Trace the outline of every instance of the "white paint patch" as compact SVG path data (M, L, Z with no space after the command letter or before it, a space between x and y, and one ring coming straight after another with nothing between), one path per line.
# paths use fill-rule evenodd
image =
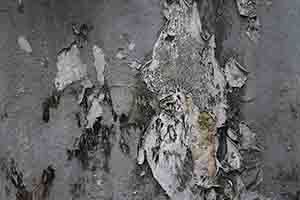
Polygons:
M19 36L17 41L19 46L21 50L25 51L27 53L32 53L32 48L29 42L25 37L26 36Z
M84 79L87 75L87 69L86 64L83 64L80 57L80 52L78 48L74 45L69 51L59 54L57 60L57 67L58 71L55 78L55 85L56 89L60 91L67 87L70 84L76 81L78 81Z
M104 72L106 64L105 56L103 50L99 47L95 45L93 47L94 63L97 73L97 79L101 86L102 85L104 84Z

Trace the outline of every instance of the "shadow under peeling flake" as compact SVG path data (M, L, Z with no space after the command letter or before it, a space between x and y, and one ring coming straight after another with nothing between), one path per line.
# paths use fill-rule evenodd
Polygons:
M50 97L46 98L42 104L42 109L43 111L42 118L45 123L48 123L50 119L50 108L52 108L57 109L58 105L59 105L61 93L57 91L54 91Z

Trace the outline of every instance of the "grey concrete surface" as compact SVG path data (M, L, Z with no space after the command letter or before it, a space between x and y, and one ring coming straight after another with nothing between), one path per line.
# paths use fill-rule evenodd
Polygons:
M257 45L250 41L245 32L247 24L247 19L240 17L236 9L235 1L223 1L223 4L219 6L220 12L220 16L217 20L217 45L218 51L217 56L221 64L224 64L229 57L234 56L250 71L247 83L243 90L243 96L240 103L241 109L241 117L257 132L259 143L263 146L262 161L264 172L264 179L261 185L261 191L271 197L282 198L277 195L281 193L289 193L294 194L300 189L300 182L299 178L300 174L299 167L300 162L298 141L300 141L299 128L299 63L299 16L300 2L296 0L282 1L278 0L266 1L262 0L258 2L258 14L261 24L261 38Z
M71 147L81 132L76 123L75 114L79 108L72 93L65 93L58 109L52 109L50 122L46 124L42 120L42 101L51 94L56 70L56 53L72 41L71 23L88 23L94 26L90 39L90 43L83 51L83 59L88 65L88 69L92 70L91 49L92 45L96 44L104 50L108 64L105 74L109 87L113 88L113 104L118 114L129 113L132 105L132 93L134 89L128 86L136 81L135 77L137 72L128 67L128 63L136 59L142 61L145 55L151 51L162 22L159 0L127 0L100 1L92 0L84 1L58 0L24 0L24 15L17 12L16 1L4 0L1 3L0 21L2 27L0 31L0 116L0 158L12 158L16 160L19 169L24 175L23 179L28 189L32 189L36 181L41 175L42 170L51 164L56 168L56 176L49 199L61 200L69 199L112 199L116 200L127 199L167 199L164 193L152 177L149 170L142 180L139 176L140 171L135 165L135 155L125 156L119 148L119 139L121 132L117 132L116 140L113 144L110 162L110 174L100 170L94 172L84 171L76 160L67 161L66 149ZM27 54L19 50L16 41L18 35L26 35L33 48L33 54ZM130 42L135 42L135 49L131 51L125 60L117 60L115 56L119 48L127 49ZM128 140L136 145L140 133L133 129ZM2 175L0 182L1 192L0 197L5 196L6 179ZM49 61L48 67L43 66L41 62L46 56ZM5 197L9 199L16 199L13 191ZM93 78L94 72L89 70L89 75ZM136 146L132 145L134 155Z
M299 153L300 149L298 143L300 141L299 128L299 80L299 35L300 31L299 24L299 16L300 2L296 0L283 1L273 0L271 5L261 6L260 13L262 28L261 40L257 47L257 62L255 70L255 89L255 101L251 104L245 106L245 115L247 120L252 121L257 130L264 145L265 149L263 156L264 172L265 181L263 185L263 189L266 193L295 192L300 189L300 164Z

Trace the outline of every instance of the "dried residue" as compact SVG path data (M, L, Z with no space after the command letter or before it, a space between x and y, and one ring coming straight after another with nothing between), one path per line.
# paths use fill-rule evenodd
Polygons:
M188 1L165 1L163 13L168 22L163 28L154 46L151 63L142 68L142 75L148 89L157 95L159 102L159 111L152 119L144 135L138 156L138 163L142 164L146 159L151 169L154 177L166 192L171 199L225 199L237 199L241 193L235 189L239 186L234 182L219 185L218 180L222 179L222 174L229 175L233 172L240 172L243 160L240 151L243 143L247 143L247 138L242 142L240 137L228 136L227 115L227 85L240 88L245 84L248 72L233 58L229 60L224 69L220 67L215 57L215 50L216 46L214 34L204 32L196 2L192 3ZM228 188L222 192L212 189L216 187L224 187ZM249 132L241 129L238 133L239 136ZM186 169L187 163L193 167L190 171ZM203 189L210 192L203 193ZM250 11L247 15L251 16Z

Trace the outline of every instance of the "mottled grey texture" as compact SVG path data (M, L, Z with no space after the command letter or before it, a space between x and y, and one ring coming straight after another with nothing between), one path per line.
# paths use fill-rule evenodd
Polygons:
M235 1L222 1L225 3L220 8L219 12L221 16L217 19L217 54L222 66L230 56L235 56L241 64L246 67L249 72L247 84L244 88L244 94L239 104L241 105L243 118L249 123L251 128L257 133L259 142L264 148L262 162L264 166L264 179L262 183L262 191L268 195L272 196L281 192L290 192L295 194L300 185L299 177L300 173L299 168L300 161L298 156L300 151L298 143L300 139L298 134L299 126L299 68L298 64L299 50L299 14L300 2L296 0L287 1L273 0L262 0L257 2L258 14L261 24L261 38L257 45L252 42L245 33L247 26L247 19L239 16L235 5Z
M51 163L56 169L56 177L50 193L50 199L61 200L74 198L83 199L92 199L96 194L101 199L112 199L116 200L127 199L166 199L166 197L145 166L136 169L135 158L140 130L129 127L119 131L113 144L110 161L111 173L105 173L101 170L91 171L84 171L77 160L67 161L66 148L71 148L76 139L83 132L77 127L76 114L80 110L73 90L66 90L57 109L50 109L50 122L45 124L42 120L42 103L52 92L56 69L56 54L60 49L69 45L72 40L72 31L71 26L72 22L93 24L94 28L90 36L90 44L82 50L82 59L87 65L90 77L95 84L96 72L93 66L92 51L92 44L96 44L102 48L107 57L108 65L105 74L109 87L114 87L114 104L122 105L121 112L128 114L132 105L132 92L135 88L126 87L127 85L135 82L137 72L129 68L126 62L116 62L112 59L119 48L127 48L129 40L135 43L135 48L128 57L128 61L137 59L142 61L147 53L151 51L162 21L160 13L160 5L158 0L145 1L133 0L124 1L120 0L106 1L90 0L86 1L54 0L25 0L24 5L24 14L18 13L16 1L1 1L1 8L9 10L0 13L1 27L0 34L1 38L0 69L0 114L0 158L14 158L18 164L18 168L23 174L23 178L28 190L33 189L34 179L39 179L43 170ZM33 52L29 55L20 50L17 44L18 35L25 35L32 46ZM122 154L119 145L119 139L122 135L132 148L130 155ZM11 182L5 178L4 171L1 171L0 188L0 197L5 197L5 185ZM13 185L10 183L11 190L8 199L14 199L15 193ZM142 178L139 174L145 169L146 175ZM42 63L46 57L49 62L47 66ZM123 94L127 94L128 98L124 98ZM97 159L93 160L97 165Z

